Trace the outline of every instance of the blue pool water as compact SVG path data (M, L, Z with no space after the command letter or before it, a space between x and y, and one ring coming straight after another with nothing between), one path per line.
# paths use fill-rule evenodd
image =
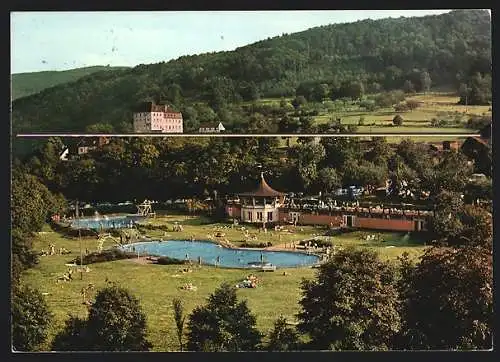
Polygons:
M143 219L145 217L138 215L126 215L124 216L101 216L90 218L84 218L75 220L71 223L71 227L77 229L99 229L124 228L134 224L139 220Z
M178 259L185 260L186 257L196 263L200 256L203 264L215 265L218 257L220 260L219 265L223 267L236 268L252 268L252 264L257 265L261 265L261 254L264 263L270 263L278 267L295 267L310 266L316 264L319 260L318 256L299 252L277 251L238 249L232 249L221 247L213 243L208 242L186 241L173 240L171 241L134 243L120 247L124 251L135 251L141 254L146 254L160 256L166 256Z

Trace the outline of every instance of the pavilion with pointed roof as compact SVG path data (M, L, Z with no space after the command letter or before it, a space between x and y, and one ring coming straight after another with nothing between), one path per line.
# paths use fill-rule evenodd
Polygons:
M241 221L249 223L275 223L279 221L279 209L284 203L284 193L275 190L269 186L264 178L263 172L261 174L261 178L258 186L254 191L241 193L238 195L241 200Z

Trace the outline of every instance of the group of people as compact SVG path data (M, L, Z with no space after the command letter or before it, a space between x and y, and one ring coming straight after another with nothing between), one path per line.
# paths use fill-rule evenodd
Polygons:
M258 284L258 278L252 274L250 274L247 278L240 283L236 285L236 288L256 288Z
M49 251L42 249L40 253L40 256L47 256L56 255L55 245L53 244L49 244ZM72 252L63 247L60 247L58 253L60 255L64 255L69 254Z
M196 289L198 288L191 283L187 283L185 284L180 288L184 290L194 291L198 290Z
M296 242L295 241L287 243L286 244L286 241L284 245L286 249L287 248L296 249Z
M171 231L178 232L182 232L183 230L183 226L179 224L176 221L173 226L173 230Z
M374 234L370 235L366 235L365 237L365 240L369 241L371 240L375 240L379 239L379 236Z
M59 277L58 276L57 282L62 281L72 281L73 279L73 274L75 271L74 269L70 268L68 268L68 269L64 274ZM92 270L87 266L86 266L82 269L80 269L80 272L89 272Z
M58 281L69 281L73 280L72 273L73 275L74 270L70 268L63 274L63 275L58 278Z

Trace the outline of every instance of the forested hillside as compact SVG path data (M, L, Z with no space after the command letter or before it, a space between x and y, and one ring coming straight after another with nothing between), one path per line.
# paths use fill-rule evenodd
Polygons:
M72 82L82 77L101 71L108 71L112 69L117 69L117 67L101 66L93 66L61 71L50 71L32 72L12 74L11 79L11 93L12 100L38 93L43 90L60 84Z
M412 87L417 91L424 91L431 87L449 86L467 96L468 102L487 103L491 101L491 28L489 12L480 10L458 10L442 15L411 18L390 18L379 20L365 20L352 23L328 25L293 34L285 34L230 51L181 57L172 61L98 73L83 77L72 83L61 84L31 96L16 100L13 105L13 132L103 130L121 132L132 131L132 108L138 101L153 100L168 102L184 113L186 131L194 130L199 123L217 118L246 130L245 126L253 121L254 127L259 127L258 109L248 110L247 104L262 97L292 97L301 93L315 93L317 99L346 97L360 98L365 94Z

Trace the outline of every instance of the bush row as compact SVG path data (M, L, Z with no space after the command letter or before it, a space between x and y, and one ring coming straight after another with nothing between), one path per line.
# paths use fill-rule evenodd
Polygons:
M303 240L299 242L299 245L305 246L308 242L311 242L312 245L316 244L319 247L331 247L335 244L334 243L333 241L318 239L319 240L313 239L309 240Z
M130 259L138 256L134 253L130 252L126 252L119 249L110 249L100 252L95 252L88 254L84 255L81 264L85 265L90 264L110 261L126 259ZM80 265L80 256L77 256L72 262Z
M269 247L273 245L272 242L268 242L266 243L262 242L257 244L258 243L251 243L243 242L241 245L241 247L252 248L262 248Z
M50 222L51 229L67 236L76 237L80 236L83 237L96 237L98 233L94 230L90 229L80 229L80 234L78 230L79 229L75 229L68 226L64 226L60 224L54 222Z
M184 264L184 261L179 259L173 258L166 256L162 256L157 259L156 263L162 265L175 265Z
M138 229L151 230L156 230L171 231L168 225L161 225L143 224L136 224L136 225Z

